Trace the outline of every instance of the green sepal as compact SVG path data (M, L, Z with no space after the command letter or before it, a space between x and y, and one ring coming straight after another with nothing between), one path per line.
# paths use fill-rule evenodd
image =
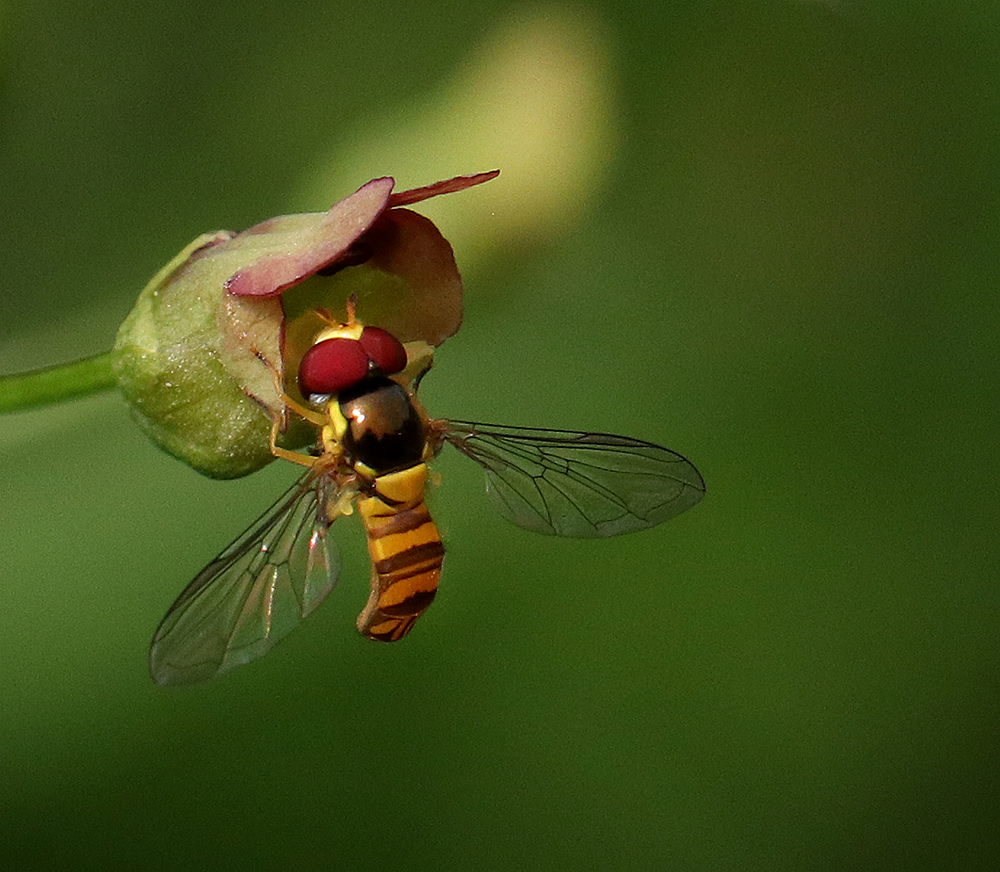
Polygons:
M191 254L231 238L233 234L222 231L202 235L189 244L148 283L120 328L115 345L115 371L121 389L141 428L162 449L211 478L236 478L257 470L274 458L269 449L270 417L258 401L247 394L219 361L219 293L232 268L212 281L197 264L211 265L211 259L191 260ZM262 299L261 303L280 314L280 302Z

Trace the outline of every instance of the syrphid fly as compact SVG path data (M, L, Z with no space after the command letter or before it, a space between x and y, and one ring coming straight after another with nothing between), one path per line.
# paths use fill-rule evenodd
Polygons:
M262 656L320 604L339 577L336 547L328 532L334 520L357 509L365 528L372 567L370 597L357 622L360 633L374 640L395 641L405 636L436 595L445 549L424 500L429 463L447 443L485 468L488 490L504 517L530 531L572 537L605 537L645 529L667 520L696 504L705 494L704 480L691 462L669 449L636 439L603 433L538 429L430 419L416 396L419 381L430 366L430 349L406 348L387 331L360 323L349 302L347 323L337 323L326 313L319 314L329 324L318 333L298 368L298 388L306 404L284 396L288 409L317 427L318 438L312 454L300 454L275 445L282 419L274 420L270 449L277 456L307 467L305 473L254 523L199 573L168 610L153 638L150 651L150 674L159 685L199 682Z

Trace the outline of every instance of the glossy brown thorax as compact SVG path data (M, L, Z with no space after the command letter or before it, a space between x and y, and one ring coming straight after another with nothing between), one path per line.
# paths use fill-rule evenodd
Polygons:
M388 378L377 375L341 392L338 398L341 411L349 425L344 436L344 445L351 463L363 463L378 474L404 469L422 461L426 436L423 422L408 393L402 386Z

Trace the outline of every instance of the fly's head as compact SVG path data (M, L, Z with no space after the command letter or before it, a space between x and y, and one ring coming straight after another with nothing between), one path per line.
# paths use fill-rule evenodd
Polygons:
M361 475L375 476L391 470L408 467L424 459L428 417L415 396L416 384L431 365L432 347L420 341L403 344L387 330L364 324L356 318L355 302L352 298L347 305L347 319L342 324L320 309L315 313L323 325L314 336L298 367L297 388L308 404L322 410L325 418L320 439L324 456L340 455Z

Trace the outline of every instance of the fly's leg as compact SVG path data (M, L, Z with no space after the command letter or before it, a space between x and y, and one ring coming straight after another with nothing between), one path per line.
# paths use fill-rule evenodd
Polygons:
M328 422L328 418L322 413L302 405L285 392L281 376L277 369L265 360L271 370L276 393L283 406L282 410L273 415L268 447L274 456L309 468L314 467L321 458L280 447L276 443L279 434L286 424L287 412L291 410L308 422L323 428Z
M269 441L269 447L272 454L276 457L310 468L314 466L320 458L310 455L280 447L275 443L283 422L283 414L277 413L273 418Z

